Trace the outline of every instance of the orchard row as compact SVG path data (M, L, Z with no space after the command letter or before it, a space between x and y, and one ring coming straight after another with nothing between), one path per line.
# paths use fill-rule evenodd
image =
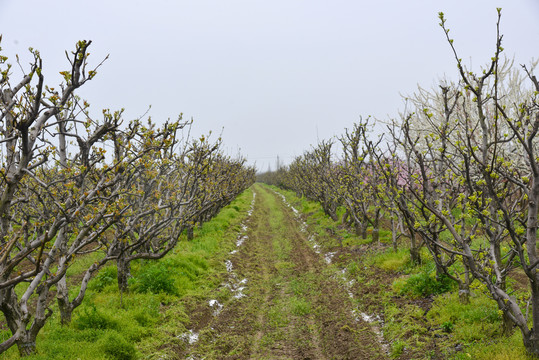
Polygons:
M478 73L466 69L450 37L444 17L440 14L441 25L457 64L459 81L441 80L438 87L428 90L421 88L406 100L408 109L398 117L385 122L385 134L375 137L371 131L372 120L361 121L335 140L323 141L311 150L298 157L287 167L262 175L261 180L294 190L297 194L320 202L326 213L337 221L337 207L346 208L343 222L347 222L364 235L370 226L375 241L382 222L391 226L394 248L401 239L408 238L412 262L420 263L420 248L425 246L436 265L437 275L450 277L458 285L461 302L468 303L471 290L484 291L498 306L504 318L503 331L508 334L514 326L520 328L527 352L539 357L539 256L537 249L539 194L539 82L532 72L535 66L515 66L512 61L502 58L502 37L499 32L499 18L495 52L487 66ZM507 281L516 272L522 272L528 280L528 291L514 293Z
M95 77L98 66L89 71L87 60L90 42L80 41L69 57L69 70L62 72L64 80L57 88L46 86L39 52L31 49L34 61L28 73L16 82L13 78L13 69L4 55L0 57L0 310L12 334L0 344L0 353L17 344L21 356L35 353L37 335L52 313L51 304L57 301L62 323L70 323L72 311L82 303L90 279L107 263L116 262L120 292L127 290L131 261L138 259L159 259L173 249L182 235L192 236L193 227L210 219L222 208L253 183L255 170L244 165L244 159L234 159L222 154L220 138L214 142L206 138L193 139L188 136L190 124L179 119L159 126L150 120L123 121L122 111L103 110L100 120L91 116L88 103L76 96L76 90ZM77 276L66 278L67 269L82 257L91 256L96 260Z

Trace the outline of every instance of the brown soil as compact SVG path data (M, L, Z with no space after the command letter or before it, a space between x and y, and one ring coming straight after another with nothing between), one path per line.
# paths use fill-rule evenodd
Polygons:
M424 344L420 349L408 348L396 358L400 360L423 359L429 353L430 359L437 360L447 359L447 351L442 351L440 343L448 338L447 334L432 328L426 316L432 307L434 296L413 299L408 297L392 296L388 299L387 294L393 283L401 274L387 271L377 268L363 261L377 253L385 252L392 245L381 243L375 243L354 247L334 246L325 250L335 253L333 264L344 269L351 260L359 260L362 265L362 276L366 281L360 283L356 281L350 290L359 303L359 308L368 315L377 316L381 319L382 324L387 320L384 315L384 303L381 299L394 304L399 308L405 309L411 306L421 308L423 312L422 316L408 318L413 324L403 325L403 327L412 325L416 329L423 329L417 332L408 331L399 340L412 343L417 341ZM391 321L399 322L405 319L391 319ZM389 349L392 343L386 339L387 344ZM459 344L454 345L459 349Z
M190 329L199 335L198 341L177 348L177 359L386 359L377 338L370 325L353 314L354 306L335 268L327 265L322 256L313 251L308 242L308 234L300 229L300 225L291 209L285 205L278 196L265 188L255 186L257 195L254 211L248 223L247 239L230 258L233 268L215 298L222 299L223 309L216 315L209 306L207 299L192 308ZM236 283L247 278L244 291L245 297L235 298L229 288L231 283Z

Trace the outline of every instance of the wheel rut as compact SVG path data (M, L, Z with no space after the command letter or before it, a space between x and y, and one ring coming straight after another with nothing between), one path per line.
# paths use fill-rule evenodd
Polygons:
M352 313L353 305L335 274L336 270L328 266L324 259L310 247L305 230L301 228L294 211L277 195L266 187L255 185L256 200L247 232L247 239L231 256L230 262L236 279L246 279L245 297L228 296L220 313L198 324L194 321L193 327L199 331L199 340L185 351L178 354L179 358L192 359L384 359L375 336L367 324L355 318ZM226 292L227 286L222 286L219 291Z

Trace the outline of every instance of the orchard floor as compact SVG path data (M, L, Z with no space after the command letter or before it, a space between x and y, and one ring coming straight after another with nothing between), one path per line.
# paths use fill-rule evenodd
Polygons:
M328 264L331 260L317 252L306 227L293 209L277 194L266 187L254 185L256 195L250 217L246 220L235 251L231 252L226 264L228 272L222 286L217 290L216 299L226 299L221 302L209 299L191 304L189 333L185 334L185 346L174 348L177 359L385 359L387 356L373 326L364 320L353 306L346 284L338 270Z

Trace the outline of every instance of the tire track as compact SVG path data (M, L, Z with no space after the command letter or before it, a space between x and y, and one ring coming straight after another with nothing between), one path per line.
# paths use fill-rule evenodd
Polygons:
M299 220L298 212L273 191L255 184L256 201L248 227L244 229L244 241L231 253L230 266L238 279L248 279L248 284L241 292L246 296L236 297L231 294L217 313L213 307L210 319L193 327L200 329L198 341L178 358L205 359L383 359L377 344L376 336L362 320L356 320L352 314L353 307L349 298L322 255L314 251L310 245L306 224ZM222 286L221 291L231 291ZM211 309L207 302L205 307Z

